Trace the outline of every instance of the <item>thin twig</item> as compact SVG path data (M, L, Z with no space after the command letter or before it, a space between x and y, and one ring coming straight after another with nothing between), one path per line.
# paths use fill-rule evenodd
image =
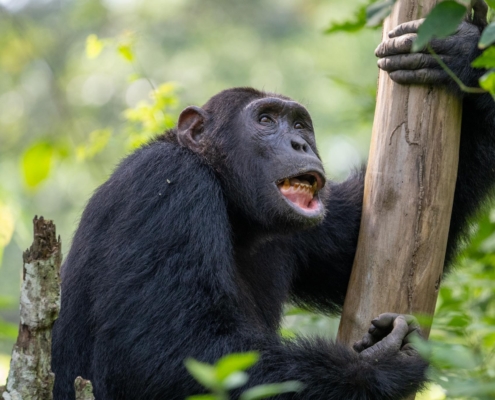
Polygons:
M475 94L487 93L487 91L481 88L469 87L464 84L457 76L443 61L435 52L432 48L430 44L428 44L427 49L433 57L445 71L454 81L460 88L463 92L470 93L477 93Z

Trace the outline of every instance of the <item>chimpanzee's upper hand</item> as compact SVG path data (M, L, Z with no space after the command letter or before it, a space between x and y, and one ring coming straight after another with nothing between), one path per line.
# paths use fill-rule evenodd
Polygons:
M378 58L378 67L389 73L391 79L400 84L451 84L451 79L429 52L425 49L417 53L411 53L412 44L417 36L418 28L424 20L416 20L399 25L388 33L389 39L384 40L376 49L375 53ZM468 86L478 86L477 80L482 72L473 70L470 64L480 53L477 46L481 31L486 24L486 14L488 8L483 0L476 0L473 6L473 15L460 24L455 34L443 39L435 39L430 42L432 48L455 74Z
M354 344L353 349L359 353L362 358L373 360L377 360L384 355L390 355L397 353L398 355L419 357L419 355L410 343L413 336L422 337L419 325L416 319L410 315L406 315L390 313L385 313L372 320L372 324L367 333L362 339Z

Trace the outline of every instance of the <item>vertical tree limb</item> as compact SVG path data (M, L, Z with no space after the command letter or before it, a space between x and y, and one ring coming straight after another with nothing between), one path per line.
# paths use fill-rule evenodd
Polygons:
M60 306L60 268L62 256L60 239L56 237L56 228L52 221L34 217L34 240L30 249L25 251L23 255L23 282L21 290L19 335L13 350L9 373L3 395L3 400L48 400L53 398L52 392L54 380L54 375L51 371L51 329L58 315Z
M393 82L385 71L380 71L376 110L365 187L362 218L357 251L344 308L338 337L340 341L350 344L359 339L368 329L372 318L383 312L391 312L433 315L443 270L457 171L461 117L461 101L441 88L399 85ZM390 16L384 24L384 37L390 29L401 23L424 17L438 1L435 0L398 0Z

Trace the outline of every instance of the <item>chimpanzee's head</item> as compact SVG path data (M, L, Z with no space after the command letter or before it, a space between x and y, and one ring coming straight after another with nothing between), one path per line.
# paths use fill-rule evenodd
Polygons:
M234 88L221 92L210 99L202 108L191 106L182 111L178 121L177 136L179 142L200 156L217 172L230 208L236 216L271 231L282 231L306 228L322 221L325 211L320 195L326 181L323 167L317 151L311 118L305 107L287 97L258 91L250 88Z

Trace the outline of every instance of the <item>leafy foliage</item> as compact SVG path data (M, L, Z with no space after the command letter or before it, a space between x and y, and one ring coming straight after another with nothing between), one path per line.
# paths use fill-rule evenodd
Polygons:
M356 10L352 19L342 22L333 22L323 33L330 34L337 32L356 32L366 27L379 27L383 20L389 15L393 5L395 4L396 0L379 0L381 1L372 0L361 6Z
M484 30L481 36L479 43L479 47L482 49L487 47L491 45L495 42L495 23L490 23Z
M50 172L52 166L54 151L54 149L51 143L45 141L41 141L32 144L30 147L25 150L22 159L22 168L25 181L28 187L33 188L37 186L47 178Z
M413 45L413 51L418 51L422 49L434 38L443 38L455 32L458 26L462 20L466 12L466 7L454 1L448 0L437 4L428 15L423 23L418 30L418 35Z
M193 359L189 359L185 361L185 366L193 377L204 387L212 392L212 394L206 394L190 396L186 400L229 400L229 391L243 386L249 381L249 376L245 371L257 363L260 355L256 352L247 352L245 353L235 353L227 355L219 359L215 365L206 364ZM294 381L288 381L282 383L259 385L246 390L239 397L240 400L254 400L270 398L279 394L302 391L303 386L301 383Z
M147 142L150 138L174 126L175 120L173 112L176 108L178 103L175 93L176 89L176 85L172 83L165 83L150 92L151 104L145 102L141 102L134 108L127 109L124 113L125 117L128 122L128 133L129 135L128 146L132 149L136 148Z
M419 344L421 352L432 362L431 378L439 386L445 388L447 399L491 399L495 397L495 282L495 215L492 211L492 216L486 215L479 221L476 234L462 256L460 262L460 270L450 275L441 287L430 342Z
M366 12L368 5L363 5L356 10L355 14L353 19L341 22L333 22L323 33L329 34L337 32L355 32L360 30L365 27L366 23Z
M366 16L367 22L366 26L371 27L376 27L380 26L383 21L390 13L394 4L395 4L396 0L382 0L368 6L366 12Z

